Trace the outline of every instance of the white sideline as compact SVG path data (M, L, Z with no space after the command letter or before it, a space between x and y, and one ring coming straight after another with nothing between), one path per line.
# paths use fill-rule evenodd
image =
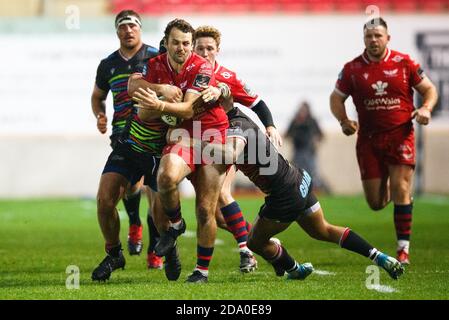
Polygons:
M188 238L196 238L196 232L190 231L191 230L186 230L181 236ZM218 238L215 241L215 245L223 245L224 243L224 241Z
M324 270L315 270L314 269L313 274L315 274L323 276L332 276L337 274L334 272L332 272Z
M391 293L396 292L398 291L394 288L386 285L372 285L367 289L378 291L376 292L385 293Z

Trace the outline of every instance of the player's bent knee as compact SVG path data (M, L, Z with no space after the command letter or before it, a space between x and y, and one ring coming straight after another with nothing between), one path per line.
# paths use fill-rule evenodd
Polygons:
M99 196L101 195L97 196L97 207L98 213L103 214L107 214L114 211L116 204L116 202L111 197L107 196Z
M386 204L378 202L368 202L368 204L371 210L376 211L383 210L381 209L385 208Z
M161 191L165 191L169 190L176 189L177 185L177 178L174 174L170 174L167 170L163 173L158 175L157 180L158 187Z

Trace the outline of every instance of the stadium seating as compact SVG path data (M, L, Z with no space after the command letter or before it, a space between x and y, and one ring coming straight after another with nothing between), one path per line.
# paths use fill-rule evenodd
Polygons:
M135 1L137 0L132 1L126 0L111 0L111 12L115 14L123 10L128 9L134 10L139 12L142 11L142 5L141 1Z
M396 0L398 1L393 1L391 4L392 9L397 12L416 12L416 11L418 7L418 1L414 0Z
M339 12L348 13L354 13L361 12L363 8L362 9L362 5L361 1L357 0L343 0L339 1L335 1L335 8L334 6L335 11Z
M280 11L286 13L291 12L293 13L306 11L308 1L306 0L278 0Z
M433 13L448 12L449 10L449 1L431 0L426 0L421 2L420 3L420 10L424 13Z
M319 13L324 12L332 12L334 8L334 0L309 0L308 3L308 10L311 12Z
M449 11L449 0L365 0L167 0L163 1L157 0L111 0L111 12L116 13L126 8L136 9L143 14L154 15L179 13L200 14L208 13L215 14L249 14L268 13L272 14L295 13L313 13L322 14L363 12L368 5L374 5L379 7L381 15L383 12L404 14L413 13L444 13Z

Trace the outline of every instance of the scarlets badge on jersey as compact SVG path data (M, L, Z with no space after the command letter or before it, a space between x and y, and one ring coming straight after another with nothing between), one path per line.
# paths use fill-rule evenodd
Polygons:
M199 74L197 74L195 78L192 86L197 88L201 89L204 87L208 86L211 78L209 75Z

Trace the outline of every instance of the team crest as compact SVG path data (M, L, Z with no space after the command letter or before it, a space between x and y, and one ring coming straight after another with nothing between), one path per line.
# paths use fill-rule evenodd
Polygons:
M195 78L193 83L193 87L199 88L199 89L209 85L209 84L211 77L207 75L202 74L198 74Z
M378 81L370 86L376 91L375 95L378 96L382 96L387 94L387 91L384 90L388 87L388 83L386 82Z
M368 73L364 73L363 76L365 79L366 81L368 79L369 75Z
M399 62L403 60L403 57L402 57L398 55L394 56L391 60L392 60L398 63Z
M225 71L226 72L222 72L221 75L226 79L230 79L231 78L231 74L229 72Z
M115 68L111 68L110 71L111 75L113 75L115 71Z

